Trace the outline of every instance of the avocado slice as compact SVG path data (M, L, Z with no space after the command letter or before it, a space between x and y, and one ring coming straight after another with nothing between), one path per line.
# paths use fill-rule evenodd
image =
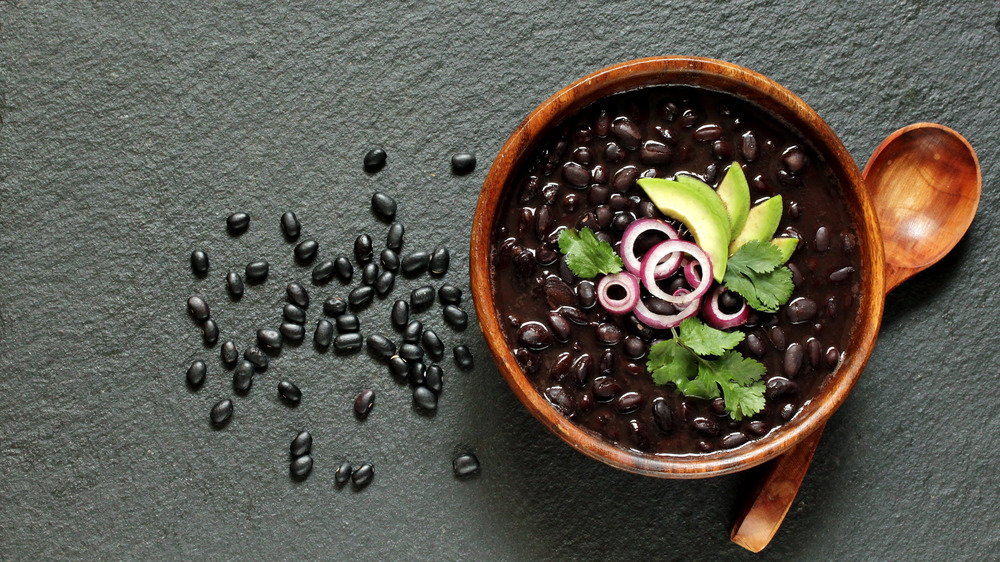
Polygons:
M738 235L734 238L729 246L729 254L735 253L743 244L753 240L763 241L772 238L776 231L783 212L783 201L781 195L776 195L753 207L749 211L745 224Z
M781 253L781 263L784 264L789 260L796 248L799 241L799 239L794 237L776 237L771 239L771 243L777 247Z
M713 189L696 178L690 178L695 181L678 181L659 178L641 178L637 182L661 212L682 222L689 230L697 243L708 255L712 262L714 279L722 283L728 258L728 247L730 239L730 225L721 200Z
M731 227L731 237L735 238L742 230L746 222L750 207L750 195L748 183L742 168L738 162L733 162L716 191L726 209Z

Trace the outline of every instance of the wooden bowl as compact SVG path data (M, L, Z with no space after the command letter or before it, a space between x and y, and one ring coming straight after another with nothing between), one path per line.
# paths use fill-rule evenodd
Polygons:
M882 241L876 216L857 165L833 131L805 102L775 82L740 66L712 59L689 57L655 57L621 63L595 72L562 89L535 109L514 131L494 161L483 186L475 212L471 241L471 285L479 322L496 363L511 388L531 413L555 434L586 455L630 472L668 478L699 478L731 473L758 465L788 450L822 425L844 401L859 376L873 348L883 312L885 288L885 268ZM525 376L504 339L494 299L492 263L492 239L499 207L521 165L547 131L590 104L609 95L653 85L689 85L724 92L748 101L776 116L813 144L840 184L858 231L862 285L857 320L843 361L793 419L762 438L735 449L703 454L647 454L623 448L604 438L579 427L552 407Z

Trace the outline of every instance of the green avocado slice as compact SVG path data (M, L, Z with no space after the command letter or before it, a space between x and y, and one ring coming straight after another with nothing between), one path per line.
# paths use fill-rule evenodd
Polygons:
M787 263L795 250L799 241L799 238L789 237L776 237L771 239L771 243L777 247L781 253L781 264Z
M745 224L739 233L729 245L728 250L730 254L734 253L743 245L752 240L763 241L768 240L774 236L781 218L783 210L783 203L781 195L776 195L753 207L749 211Z
M735 238L742 230L746 222L750 207L750 192L746 177L741 166L738 162L733 162L718 188L717 193L726 209L731 227L731 237Z

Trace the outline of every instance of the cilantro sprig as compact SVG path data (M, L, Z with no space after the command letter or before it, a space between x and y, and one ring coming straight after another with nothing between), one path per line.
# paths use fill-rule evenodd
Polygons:
M590 228L585 227L578 231L570 228L561 231L558 242L560 251L567 256L567 265L572 272L581 278L593 278L600 274L615 274L622 271L623 265L621 258L608 243L597 239L594 233Z
M752 308L765 312L776 312L780 306L788 301L794 288L791 269L784 266L780 250L773 244L768 241L750 241L739 248L729 259L723 283L727 288L741 295Z
M705 399L724 398L726 411L736 421L759 412L765 407L763 374L767 371L761 363L745 357L734 349L746 336L741 332L727 332L709 327L693 317L682 322L672 339L659 342L651 347L646 367L657 384L673 383L683 395Z

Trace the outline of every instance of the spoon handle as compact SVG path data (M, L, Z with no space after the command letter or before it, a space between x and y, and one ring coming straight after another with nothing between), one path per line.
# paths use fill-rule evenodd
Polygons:
M753 552L760 552L770 541L779 528L795 497L812 459L826 424L824 424L793 448L765 466L765 472L760 478L756 487L749 495L734 525L731 535L732 541Z

